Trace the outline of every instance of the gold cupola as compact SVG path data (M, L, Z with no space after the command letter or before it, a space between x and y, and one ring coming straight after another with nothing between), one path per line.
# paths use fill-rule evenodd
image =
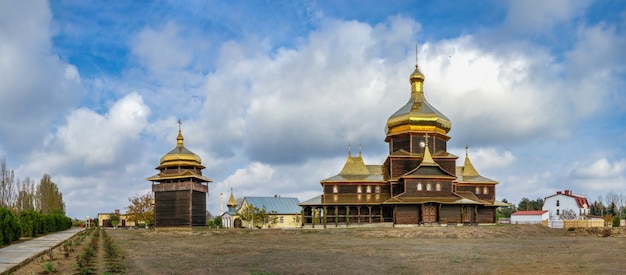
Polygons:
M184 146L184 139L180 127L181 123L179 119L179 129L177 139L177 143L176 147L164 155L160 160L160 165L155 169L160 169L164 167L181 166L189 166L193 167L204 168L201 164L201 158L197 155L189 150Z
M386 132L387 136L392 136L407 133L436 133L445 135L451 130L451 124L450 120L427 101L424 95L423 85L425 79L424 75L420 72L418 65L416 64L414 72L410 75L411 91L411 96L407 103L387 119L387 128Z

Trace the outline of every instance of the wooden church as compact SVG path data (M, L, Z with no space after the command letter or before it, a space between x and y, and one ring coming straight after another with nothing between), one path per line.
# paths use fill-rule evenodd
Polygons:
M492 224L496 222L496 207L507 205L495 199L498 182L481 176L473 166L466 151L464 166L456 166L457 156L447 152L448 133L451 128L451 121L427 101L424 94L423 87L425 78L416 64L414 72L410 75L411 93L408 102L388 118L385 142L389 144L389 154L383 165L365 165L360 151L358 156L352 156L350 150L345 164L339 174L320 181L323 191L321 195L301 203L304 226L334 226L379 224L384 225L431 225Z
M160 160L160 164L156 168L160 173L146 179L152 182L152 190L154 194L155 227L183 227L206 226L206 199L208 191L208 187L207 183L212 181L202 175L202 171L205 167L202 165L200 157L189 150L184 145L184 139L181 132L179 119L179 129L176 147L163 156Z

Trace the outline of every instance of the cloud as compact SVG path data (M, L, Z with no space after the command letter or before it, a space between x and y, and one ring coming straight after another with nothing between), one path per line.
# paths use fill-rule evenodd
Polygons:
M576 163L572 169L572 173L575 178L589 179L593 178L598 179L608 179L623 176L626 171L626 160L624 159L617 161L613 163L609 162L606 158L602 158L592 162Z
M552 30L555 25L568 22L573 18L583 15L587 6L591 4L590 0L580 1L554 0L550 1L533 0L522 1L510 0L506 17L503 24L506 29L521 33L546 33Z
M189 66L192 61L193 56L188 45L181 35L179 28L175 22L169 21L161 30L157 30L147 27L138 33L131 43L131 52L139 59L139 63L149 70L160 75L170 71L181 70Z
M47 3L39 1L28 3L8 1L1 1L0 6L0 62L0 139L5 150L11 155L20 157L31 148L38 147L53 123L69 111L77 102L81 95L80 78L78 71L75 67L63 61L52 52L50 27L51 15Z
M273 163L301 162L310 157L333 155L350 141L368 143L381 139L387 114L380 115L380 109L392 114L394 106L387 99L395 99L390 94L401 94L404 101L408 98L410 86L407 81L403 88L397 88L396 82L388 80L391 75L397 75L398 69L403 67L406 75L410 74L411 66L406 64L406 54L413 42L412 35L403 32L419 30L419 25L413 20L402 18L391 18L389 22L375 26L353 21L326 21L320 30L312 32L306 41L295 48L275 48L264 43L228 42L222 46L217 70L209 75L206 88L207 96L203 112L207 129L219 129L219 134L206 138L214 149L224 156L232 155L233 147L242 144L251 160ZM249 44L262 46L250 48Z
M60 127L54 136L48 137L43 150L35 152L29 157L30 161L20 169L24 174L39 173L46 171L55 175L62 175L79 177L108 171L106 168L132 162L137 159L136 154L141 151L140 146L140 134L147 125L147 117L149 113L149 108L143 104L142 98L138 94L132 93L114 103L106 114L101 115L86 108L77 109L67 117L66 124Z

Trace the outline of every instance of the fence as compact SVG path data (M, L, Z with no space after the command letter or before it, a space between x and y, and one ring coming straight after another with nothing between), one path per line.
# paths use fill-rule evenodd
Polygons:
M543 219L542 224L551 228L560 228L581 227L604 227L604 221L602 220L544 220Z

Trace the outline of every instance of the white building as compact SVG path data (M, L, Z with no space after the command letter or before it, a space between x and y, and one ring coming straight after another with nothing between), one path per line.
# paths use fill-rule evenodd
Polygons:
M584 196L573 194L570 189L563 192L559 191L555 194L547 197L544 199L544 203L542 209L549 211L550 220L560 220L564 212L574 215L568 219L584 219L590 213L589 204L587 200Z
M545 210L535 210L533 211L518 211L512 214L511 215L511 224L542 224L542 220L548 220L549 216L549 211Z

